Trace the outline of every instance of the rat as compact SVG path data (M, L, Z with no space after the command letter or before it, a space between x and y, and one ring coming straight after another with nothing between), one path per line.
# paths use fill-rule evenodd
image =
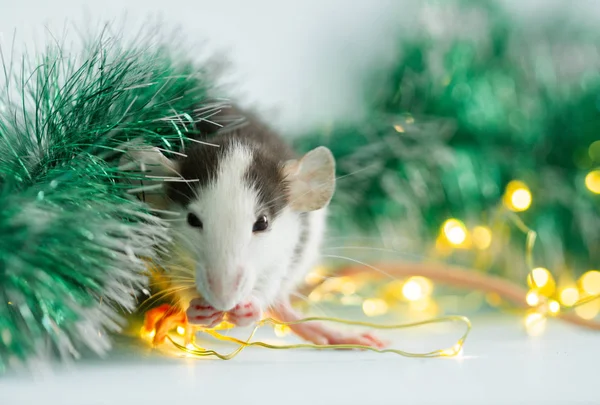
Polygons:
M331 151L322 145L299 157L283 138L255 115L233 106L223 108L208 120L199 123L200 138L185 149L184 155L170 160L156 148L141 149L130 159L142 162L145 170L155 176L176 176L177 180L164 182L163 207L179 215L169 222L172 241L166 254L165 275L176 298L176 310L171 314L175 320L185 318L188 323L211 327L225 320L239 326L248 326L260 320L265 312L284 323L300 320L303 316L292 307L290 297L309 271L319 262L319 251L326 229L327 209L335 190L335 161ZM384 343L369 333L356 334L341 332L316 321L290 325L291 330L303 339L318 344L354 344L382 347ZM165 322L155 336L166 336L169 323Z

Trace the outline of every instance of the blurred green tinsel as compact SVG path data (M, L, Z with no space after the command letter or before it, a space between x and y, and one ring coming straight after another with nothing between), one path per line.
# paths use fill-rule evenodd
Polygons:
M196 122L212 111L206 95L211 88L205 74L175 52L172 46L162 46L153 35L137 38L130 45L107 27L99 37L85 37L81 52L68 52L64 46L52 45L35 60L23 59L18 66L10 61L6 49L2 52L4 86L0 100L0 372L19 364L52 358L78 357L89 350L102 355L110 346L110 333L119 331L123 324L122 313L135 309L137 293L146 285L144 258L153 259L156 253L155 247L167 237L164 222L150 212L146 206L126 193L128 185L140 180L140 174L118 170L117 165L124 143L137 139L168 152L180 149Z
M516 215L540 236L534 252L534 265L548 267L555 275L573 277L598 266L600 255L600 197L586 188L585 176L600 164L600 144L590 147L600 136L600 30L588 30L555 20L534 24L510 14L499 1L453 1L424 3L418 29L398 41L395 62L391 65L382 64L364 84L368 113L362 121L336 122L323 131L316 131L298 139L297 144L303 151L323 143L330 147L337 159L340 178L331 211L333 232L342 235L369 235L402 253L454 262L499 274L523 284L527 272L525 235L513 222L502 202L506 187L514 179L529 186L533 198L530 208ZM462 220L468 230L481 225L492 229L493 243L488 250L466 249L435 249L436 241L444 222L451 217Z

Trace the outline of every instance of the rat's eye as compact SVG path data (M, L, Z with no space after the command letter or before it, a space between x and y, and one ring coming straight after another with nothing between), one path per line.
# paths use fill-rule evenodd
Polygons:
M259 217L253 226L253 232L258 232L265 231L268 227L268 221L265 215Z
M187 220L188 224L193 227L202 229L203 228L203 224L201 220L194 214L192 213L188 213Z

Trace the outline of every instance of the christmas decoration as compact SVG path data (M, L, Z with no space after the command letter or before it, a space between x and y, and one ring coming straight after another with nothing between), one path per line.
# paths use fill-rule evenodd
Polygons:
M134 141L158 147L165 153L177 153L188 141L197 121L210 115L215 104L208 101L209 82L206 75L151 35L128 44L108 27L97 37L88 37L82 52L70 52L62 46L52 45L35 60L24 59L21 65L12 62L6 49L2 53L4 87L0 100L0 371L25 363L52 358L69 359L90 351L103 355L110 347L110 333L119 331L124 324L122 314L136 308L136 296L147 284L145 259L156 258L157 246L166 240L165 223L130 193L144 174L119 169L118 163L127 144Z
M141 331L141 336L149 341L156 347L168 341L178 350L175 354L197 357L215 357L225 361L235 358L244 348L254 346L277 350L310 349L355 349L368 350L378 353L391 353L407 357L424 358L449 357L457 356L462 353L464 344L471 330L471 323L467 318L460 316L452 316L436 318L418 322L398 325L383 325L360 321L354 321L328 317L310 317L294 322L282 322L270 317L261 319L245 341L225 335L219 331L233 328L236 326L225 321L214 327L208 328L200 327L188 323L185 316L171 316L177 310L166 303L147 312L145 316L145 321ZM320 345L308 343L296 344L274 344L252 339L259 329L265 325L269 325L280 331L289 330L289 325L314 321L323 322L329 322L373 329L394 330L413 328L427 325L445 323L461 323L465 325L465 330L455 344L446 349L439 349L422 353L414 353L392 348L378 348L371 346L355 344L348 344ZM214 350L205 348L197 345L195 336L200 332L224 342L234 343L237 347L229 353L224 354ZM162 322L171 322L173 331L163 336L157 341L158 324Z

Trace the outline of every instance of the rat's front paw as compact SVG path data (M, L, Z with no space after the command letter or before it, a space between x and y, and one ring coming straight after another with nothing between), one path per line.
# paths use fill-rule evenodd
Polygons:
M254 299L249 299L249 300L237 305L234 309L230 310L227 314L227 320L236 325L243 327L248 326L255 322L259 321L261 319L262 313L257 301Z
M195 325L199 325L207 327L212 327L217 325L223 320L224 312L217 310L201 298L195 298L190 301L190 304L186 312L188 322Z

